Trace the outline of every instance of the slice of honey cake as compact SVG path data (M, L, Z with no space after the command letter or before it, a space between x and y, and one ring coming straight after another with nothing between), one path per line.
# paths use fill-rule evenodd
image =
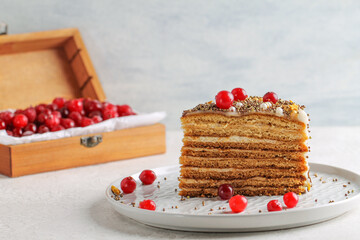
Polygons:
M308 116L305 112L303 107L291 101L278 99L276 93L270 92L261 97L248 97L243 89L237 88L231 92L221 91L216 97L216 103L211 102L200 104L192 109L184 111L181 120L184 135L180 161L181 166L180 175L180 195L194 197L217 196L219 186L223 184L230 184L233 188L235 194L251 196L260 195L282 195L288 192L303 193L310 188L309 167L307 163Z

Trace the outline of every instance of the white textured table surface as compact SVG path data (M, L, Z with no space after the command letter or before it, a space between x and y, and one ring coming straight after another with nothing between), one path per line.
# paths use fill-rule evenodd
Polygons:
M348 213L330 221L310 226L287 230L241 234L237 233L221 234L213 234L182 232L158 229L139 224L116 213L106 201L104 195L105 189L109 183L123 175L127 175L144 169L176 164L180 152L182 133L177 131L167 132L167 154L127 160L105 164L47 173L11 179L0 175L0 239L157 239L262 239L339 239L357 239L360 234L360 207ZM359 149L360 141L360 127L313 127L311 134L313 138L310 143L312 151L310 161L342 167L360 173Z

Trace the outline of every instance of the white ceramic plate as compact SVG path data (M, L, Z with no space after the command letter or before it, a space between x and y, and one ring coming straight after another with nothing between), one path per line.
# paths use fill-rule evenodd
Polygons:
M232 213L228 205L227 201L223 201L218 198L191 198L182 200L175 190L178 186L179 166L172 166L153 169L158 177L152 185L143 186L138 178L140 173L131 175L137 182L137 188L134 193L126 194L119 200L115 200L111 188L112 184L119 188L122 178L113 182L106 190L106 197L117 212L144 224L167 229L206 232L243 232L282 229L308 225L328 220L338 216L354 208L360 201L360 175L347 170L326 165L310 163L312 183L313 187L310 192L299 196L299 204L293 209L284 209L280 212L268 212L266 206L269 200L277 199L283 203L282 196L276 196L270 197L266 196L248 197L248 206L244 212L236 214ZM139 202L145 199L153 199L157 206L155 211L144 210L138 208Z

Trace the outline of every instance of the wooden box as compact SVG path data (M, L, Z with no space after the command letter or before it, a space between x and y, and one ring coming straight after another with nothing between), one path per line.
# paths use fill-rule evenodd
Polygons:
M105 100L105 96L85 46L77 29L64 29L60 30L32 33L0 36L0 110L12 108L23 108L41 103L50 103L54 97L62 96L68 99L80 97L88 97L102 101ZM80 144L82 136L17 145L0 145L0 173L12 177L88 165L161 153L165 153L165 128L163 124L156 124L148 126L139 127L97 134L102 136L102 142L94 147L86 147Z

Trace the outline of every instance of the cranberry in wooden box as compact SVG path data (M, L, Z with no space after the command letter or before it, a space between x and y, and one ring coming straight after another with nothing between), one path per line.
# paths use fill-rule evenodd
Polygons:
M81 97L97 99L101 101L105 100L104 93L79 32L77 29L63 29L59 30L34 33L0 36L0 110L22 108L41 103L50 103L54 97L60 96L70 99ZM95 134L99 139L97 139L91 135L71 137L16 145L0 145L0 173L11 177L15 177L30 174L112 161L161 153L165 152L165 126L158 123L151 125ZM100 139L102 141L98 144L90 144ZM85 147L88 140L91 147Z

